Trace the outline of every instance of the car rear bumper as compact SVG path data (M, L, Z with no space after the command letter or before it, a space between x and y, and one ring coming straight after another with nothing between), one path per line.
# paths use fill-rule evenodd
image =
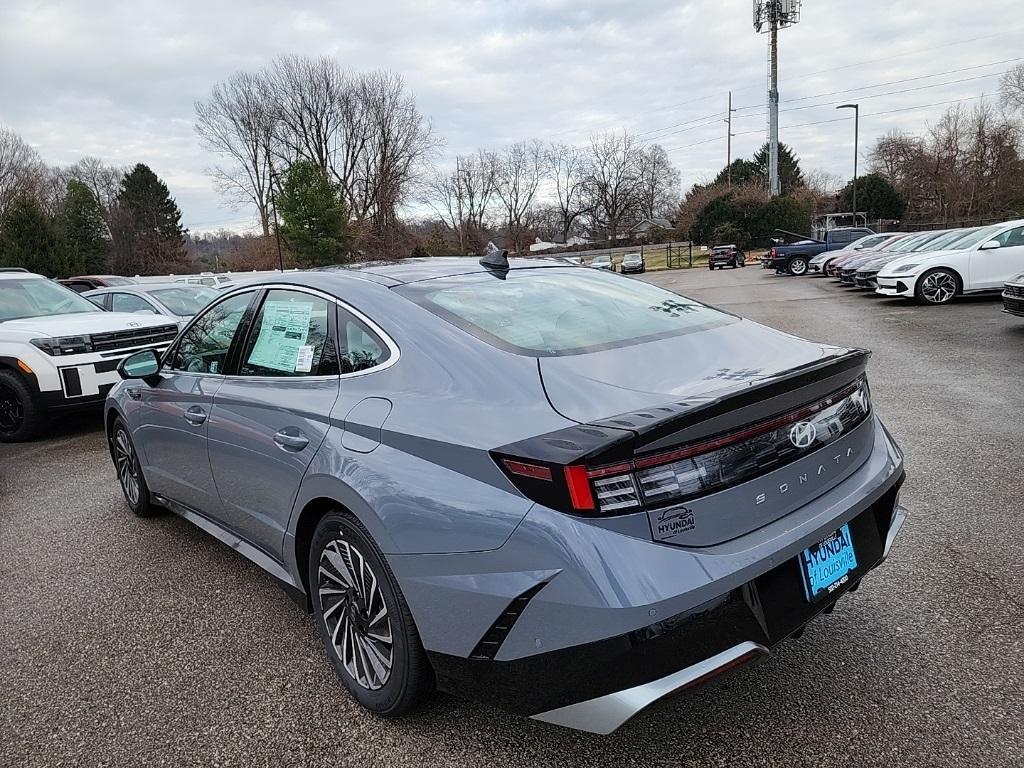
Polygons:
M607 734L654 702L762 655L830 607L884 559L907 513L896 504L903 477L902 456L877 420L871 454L853 474L805 506L737 539L706 547L670 546L585 522L536 506L502 548L489 552L433 557L429 563L416 556L389 557L408 600L441 689L545 721ZM799 553L849 523L859 564L844 584L819 602L807 601L797 559Z

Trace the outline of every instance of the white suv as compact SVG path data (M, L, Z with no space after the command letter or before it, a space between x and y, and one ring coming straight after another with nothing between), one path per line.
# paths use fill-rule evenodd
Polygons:
M108 391L119 379L116 368L121 359L136 351L147 349L163 350L177 336L178 326L166 318L152 315L106 312L68 288L39 275L22 272L0 272L0 442L17 442L31 439L43 428L50 412L102 404Z

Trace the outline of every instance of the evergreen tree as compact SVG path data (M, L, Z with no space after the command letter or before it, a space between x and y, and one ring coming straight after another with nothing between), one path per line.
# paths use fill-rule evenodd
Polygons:
M9 205L0 224L0 265L19 267L50 277L68 276L67 266L60 238L52 221L32 196L18 196Z
M181 226L181 212L165 185L147 165L137 164L123 179L114 209L111 213L111 231L113 242L111 266L122 274L153 274L188 271L190 266L185 247L186 230Z
M107 262L110 248L103 208L91 190L80 181L72 180L68 182L60 223L64 242L66 249L68 266L73 271L89 274L104 274L108 269Z
M781 193L784 197L796 188L804 186L804 180L799 164L799 160L787 145L781 142L778 146L778 165ZM753 162L758 168L759 175L767 185L769 160L769 145L767 141L753 157Z
M884 219L901 219L907 204L894 186L882 175L871 173L857 179L857 207L860 212L865 212L869 221ZM839 199L840 211L853 211L853 191L851 182L840 192Z
M300 263L306 266L317 266L341 263L347 260L352 237L349 228L348 212L344 203L339 186L333 183L319 166L305 161L299 161L290 166L283 181L281 191L277 199L277 206L282 220L281 233Z
M727 168L723 168L714 180L712 184L725 184L730 181L733 186L752 182L763 183L764 179L760 167L754 161L737 158L731 162Z

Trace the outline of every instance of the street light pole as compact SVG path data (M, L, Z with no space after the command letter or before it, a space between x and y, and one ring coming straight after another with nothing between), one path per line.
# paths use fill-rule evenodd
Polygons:
M856 195L857 175L858 150L859 132L859 104L847 104L839 105L836 109L853 109L855 113L855 137L854 160L854 168L852 186L852 196L854 220L854 227L858 223L856 218L857 212L857 199Z

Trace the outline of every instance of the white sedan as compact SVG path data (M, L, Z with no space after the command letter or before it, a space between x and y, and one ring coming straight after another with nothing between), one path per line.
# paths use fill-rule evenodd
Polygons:
M884 266L878 274L877 293L887 296L914 298L925 304L946 304L959 295L1001 290L1004 283L1024 269L1024 220L1017 220L981 228L957 243L955 250L910 253Z

